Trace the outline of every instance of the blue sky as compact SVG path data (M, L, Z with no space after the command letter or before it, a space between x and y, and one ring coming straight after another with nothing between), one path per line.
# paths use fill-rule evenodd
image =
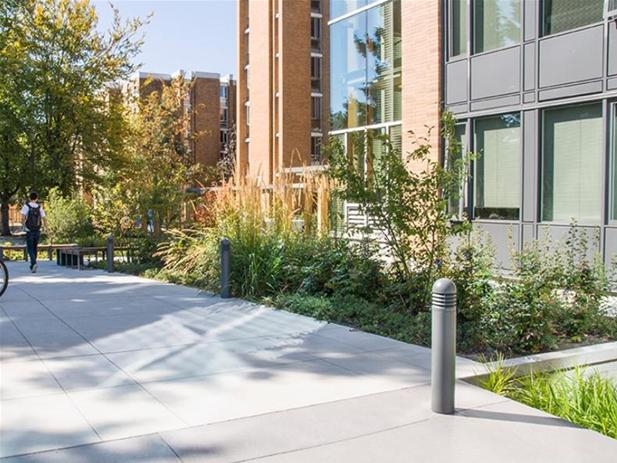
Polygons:
M145 39L141 54L136 59L136 63L143 63L142 70L151 72L172 73L179 69L198 71L217 72L221 74L236 74L236 0L112 0L113 5L118 8L123 18L138 17L145 18L148 14L153 13L150 24L144 27ZM111 23L112 16L109 0L92 0L99 16L99 28L107 28Z

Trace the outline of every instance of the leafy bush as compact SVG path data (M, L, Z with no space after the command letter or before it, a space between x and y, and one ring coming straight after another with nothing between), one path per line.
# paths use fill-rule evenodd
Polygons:
M350 296L346 297L338 296L319 296L283 293L274 300L274 304L278 307L292 312L317 318L322 320L354 327L363 331L393 338L401 341L425 344L430 341L430 318L423 314L416 316L411 315L410 313L384 309L382 305L361 298Z
M602 377L596 372L588 374L582 369L578 368L571 371L561 371L553 373L538 373L517 378L511 370L499 367L489 373L486 379L481 382L482 386L492 391L562 418L575 424L597 431L610 437L617 438L617 387L611 380Z
M53 188L49 193L45 204L45 208L47 224L46 232L51 243L77 243L83 245L94 245L101 244L101 239L96 235L91 218L91 208L80 196L62 196L58 189Z

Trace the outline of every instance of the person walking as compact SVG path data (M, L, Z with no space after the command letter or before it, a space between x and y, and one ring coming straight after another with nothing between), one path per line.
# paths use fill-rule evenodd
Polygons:
M37 255L41 229L45 218L45 212L42 207L38 202L38 194L34 191L29 194L29 201L21 208L22 224L26 234L26 242L27 250L30 260L30 269L32 273L36 273L37 267Z

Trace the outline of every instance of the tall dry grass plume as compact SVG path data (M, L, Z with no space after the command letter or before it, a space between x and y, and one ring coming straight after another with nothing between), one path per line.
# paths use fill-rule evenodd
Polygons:
M294 233L301 233L308 236L322 236L330 233L330 204L333 188L332 182L322 171L308 168L301 168L278 173L271 184L267 184L255 177L232 178L219 186L211 188L203 195L201 204L196 213L197 221L207 228L218 228L222 227L246 237L268 231L281 235L288 235Z

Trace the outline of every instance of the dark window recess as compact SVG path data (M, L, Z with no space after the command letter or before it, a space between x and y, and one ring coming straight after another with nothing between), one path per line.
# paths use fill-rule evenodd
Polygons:
M320 40L321 42L321 18L311 17L311 45L312 49L319 50L321 45Z
M319 162L321 159L321 137L317 137L313 136L312 138L311 136L311 160L314 162Z
M311 96L311 105L312 127L315 128L320 128L321 124L322 102L322 98L318 96Z
M312 89L317 91L321 91L321 57L311 57L311 75Z
M311 10L315 12L321 12L321 0L311 0Z

